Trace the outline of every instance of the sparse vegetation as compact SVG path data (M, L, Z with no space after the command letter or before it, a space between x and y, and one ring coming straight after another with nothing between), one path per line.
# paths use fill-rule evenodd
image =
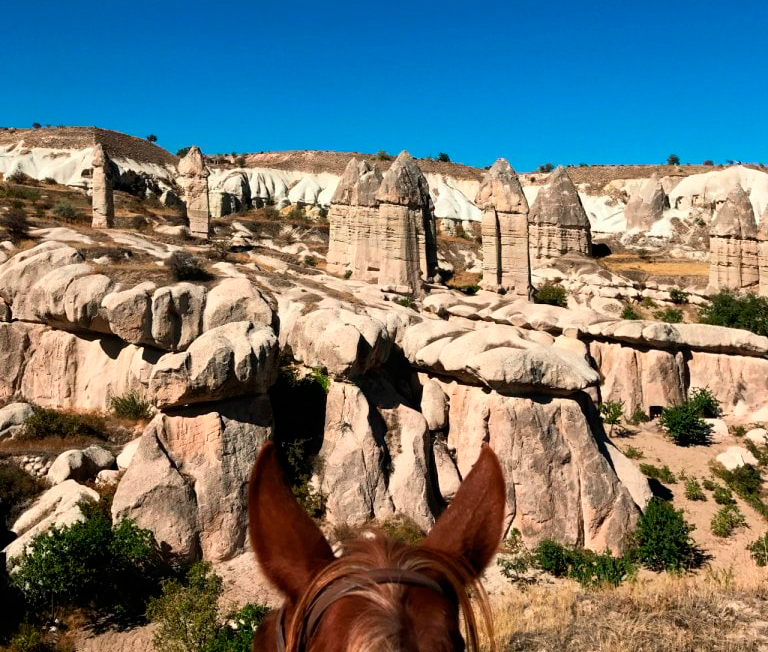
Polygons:
M658 480L661 482L669 484L677 484L677 476L671 471L667 465L660 467L650 464L640 464L639 468L642 473L648 477Z
M638 522L635 534L636 548L636 557L641 564L652 570L680 571L697 566L701 561L701 554L695 546L690 536L693 527L685 521L682 510L677 510L668 502L654 496L648 503Z
M625 304L621 313L621 317L624 319L634 320L635 319L640 319L639 315L633 307L629 304Z
M25 212L19 208L12 208L0 216L0 228L4 229L6 237L15 244L19 244L20 242L29 238L30 223Z
M687 303L689 298L689 293L679 288L673 288L670 292L670 298L671 302L678 305Z
M764 567L768 564L768 531L761 537L760 537L753 542L748 544L747 548L750 552L757 566Z
M349 269L345 270L345 271L343 276L345 280L347 280L352 277L353 271L354 270Z
M547 173L551 172L554 168L554 165L551 163L547 163L545 164L541 164L537 169L538 172L543 173Z
M726 538L730 536L736 528L745 526L746 522L743 515L736 505L729 505L721 508L713 517L710 523L711 530L714 535L721 538Z
M567 307L567 293L564 287L558 284L546 283L534 291L534 302L538 304L544 304L562 307Z
M623 452L626 457L630 459L642 459L643 455L640 450L632 446L628 446Z
M728 429L730 435L737 438L741 438L745 436L748 430L742 425L731 425Z
M176 156L180 158L182 158L187 155L191 148L191 146L185 146L187 147L183 147L176 152Z
M716 504L725 506L730 505L734 505L735 501L732 493L730 489L715 484L713 491L713 499Z
M544 540L536 548L533 554L536 567L556 577L568 577L577 581L583 586L594 587L609 585L616 586L636 573L636 567L630 556L613 557L609 551L599 554L589 550L567 547L550 540Z
M634 425L638 425L642 423L647 423L649 420L648 414L645 411L642 406L638 405L636 407L628 421L629 424Z
M400 541L409 545L417 545L422 542L426 534L414 521L404 514L397 514L386 519L381 525L381 531L388 537Z
M603 422L610 425L616 425L620 423L623 416L623 411L624 405L623 401L612 401L604 401L600 404L599 409Z
M682 323L683 319L683 313L680 309L668 308L661 309L654 312L654 318L660 321L668 323Z
M32 181L31 177L30 177L19 169L17 169L11 174L7 177L7 181L17 184L26 184Z
M66 201L61 201L53 206L52 211L53 215L58 219L69 222L76 220L78 216L76 209L72 205L72 204Z
M416 303L412 296L405 296L403 297L399 297L394 299L394 303L406 308L410 308L416 310Z
M699 482L694 478L690 478L685 481L685 496L688 500L695 501L705 501L706 497Z
M147 420L151 419L153 412L151 404L143 398L136 392L129 392L121 396L114 396L110 397L110 406L113 412L117 417L122 418L136 420Z
M317 266L317 259L313 256L310 255L305 257L303 261L304 265L308 267L313 268Z
M512 528L504 542L503 549L504 554L499 556L497 560L497 564L500 568L501 574L513 583L524 582L529 582L525 575L532 569L536 568L536 561L534 553L525 546L520 531L516 528Z
M692 388L690 392L689 403L698 416L705 418L718 418L721 414L720 402L709 389L707 386L703 388Z
M204 268L202 261L186 252L180 251L175 251L166 261L166 265L175 281L200 281L202 282L212 280L213 276Z
M44 490L45 483L10 461L0 461L0 540L4 536L5 528L10 526L28 502Z
M648 309L657 307L655 303L651 297L644 297L641 302L640 305L643 307Z
M723 290L710 297L710 303L702 308L699 313L699 321L702 323L744 329L764 336L768 335L768 298L748 294L740 297L729 290Z
M85 416L77 415L41 407L35 407L32 415L25 420L22 431L17 437L25 439L42 439L48 437L56 437L64 439L71 438L104 438L104 434L96 425L93 419Z

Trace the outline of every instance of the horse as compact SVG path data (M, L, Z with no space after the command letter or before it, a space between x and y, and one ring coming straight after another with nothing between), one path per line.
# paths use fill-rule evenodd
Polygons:
M270 613L255 632L253 652L447 652L479 650L479 620L469 599L474 596L493 647L492 625L487 597L478 580L501 541L505 506L505 485L499 461L489 446L484 446L475 464L422 543L413 547L379 535L345 544L344 554L337 558L319 527L297 502L283 474L273 443L264 444L249 481L249 538L263 574L286 599L281 609ZM465 640L460 627L460 614L464 623Z

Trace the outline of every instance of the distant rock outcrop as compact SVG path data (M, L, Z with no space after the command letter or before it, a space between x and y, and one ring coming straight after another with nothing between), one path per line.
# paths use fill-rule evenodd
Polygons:
M656 173L646 180L635 194L630 197L624 212L627 224L627 230L638 229L645 232L657 221L661 219L664 209L669 206L668 198Z
M529 212L530 240L530 252L532 266L542 266L563 255L573 253L587 255L591 255L591 230L589 221L577 191L566 170L561 166L553 172L549 184L540 190Z
M378 284L398 292L411 293L421 290L421 273L427 279L432 278L437 268L436 229L428 183L418 166L408 152L403 151L384 175L375 199L379 204L379 217L382 229L381 245L383 249Z
M381 231L376 193L382 183L382 176L377 168L366 161L353 158L348 164L334 193L328 215L329 225L329 247L327 260L329 272L338 273L350 270L356 279L367 280L379 273L381 262Z
M114 203L112 186L109 173L110 161L101 144L95 144L92 167L92 228L112 228L114 224Z
M716 291L722 289L740 289L758 285L758 255L757 228L753 208L748 195L740 186L736 186L730 193L716 215L710 227L710 275L709 286Z
M482 284L485 289L494 290L501 289L526 298L531 295L531 279L529 251L528 204L515 171L505 159L499 159L484 176L475 199L476 205L483 211L482 218L483 274Z
M195 146L179 161L178 169L180 177L179 181L184 191L184 195L191 234L195 237L207 239L209 237L210 221L208 186L208 179L209 173L205 166L203 156L199 148Z

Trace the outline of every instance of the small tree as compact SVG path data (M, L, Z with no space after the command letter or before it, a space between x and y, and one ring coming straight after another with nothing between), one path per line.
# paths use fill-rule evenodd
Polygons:
M0 217L0 225L5 231L7 237L15 244L29 238L30 223L26 215L22 209L12 208Z
M32 124L32 128L35 129L39 129L43 126L41 124L37 122L33 122Z
M190 146L185 146L187 147L183 147L176 152L177 157L181 158L185 156L189 152L191 148Z
M714 166L714 162L711 160L705 160L703 163L704 166Z
M149 134L145 139L151 143L153 143L157 142L158 139L156 135L154 134Z
M546 283L534 292L534 302L538 304L546 304L561 307L567 307L567 292L562 285Z
M690 536L693 527L685 521L682 510L675 510L671 504L654 496L648 503L644 512L639 519L635 535L638 560L649 569L657 571L680 571L697 565L700 555Z
M447 153L443 152L439 152L437 155L436 160L441 162L445 162L447 163L451 162L450 156Z
M668 157L667 161L667 165L674 166L679 166L680 164L680 160L678 156L674 154L672 154Z
M696 407L688 401L680 405L664 408L660 418L660 423L667 433L679 446L706 445L710 443L712 425L703 421Z
M538 172L543 173L547 173L551 172L554 168L554 165L551 163L547 163L545 164L541 164L538 168Z

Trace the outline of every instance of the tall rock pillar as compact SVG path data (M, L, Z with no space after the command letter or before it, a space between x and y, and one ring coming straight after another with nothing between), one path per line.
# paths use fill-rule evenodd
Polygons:
M198 146L193 146L189 151L179 162L178 170L180 177L179 182L183 189L190 231L193 237L208 239L210 230L210 216L208 186L208 180L209 172L205 166L203 156Z
M560 166L552 174L549 185L542 188L534 201L529 213L531 263L535 267L543 266L561 256L572 253L591 256L591 227L577 190L564 167Z
M110 228L114 227L114 204L113 191L110 176L110 161L102 145L98 142L94 148L92 167L92 227L96 229Z
M736 186L730 193L718 211L710 227L710 277L709 286L711 290L753 288L759 283L758 259L758 235L754 212L749 196L740 186Z
M758 256L759 296L768 297L768 207L766 207L761 218L758 234Z
M486 173L476 194L475 203L479 209L483 211L481 227L482 238L483 270L482 286L489 290L503 290L521 297L530 298L532 290L529 251L528 204L515 171L505 159L499 159Z
M333 196L328 214L329 232L328 270L333 273L341 273L349 269L357 279L367 280L378 275L380 268L381 240L378 206L375 195L381 184L382 176L378 169L366 161L353 158L349 161Z
M407 152L403 151L384 175L376 196L379 207L379 217L381 230L381 264L378 281L379 285L391 287L395 292L412 293L421 291L421 277L431 279L437 270L436 228L428 184L419 167Z

